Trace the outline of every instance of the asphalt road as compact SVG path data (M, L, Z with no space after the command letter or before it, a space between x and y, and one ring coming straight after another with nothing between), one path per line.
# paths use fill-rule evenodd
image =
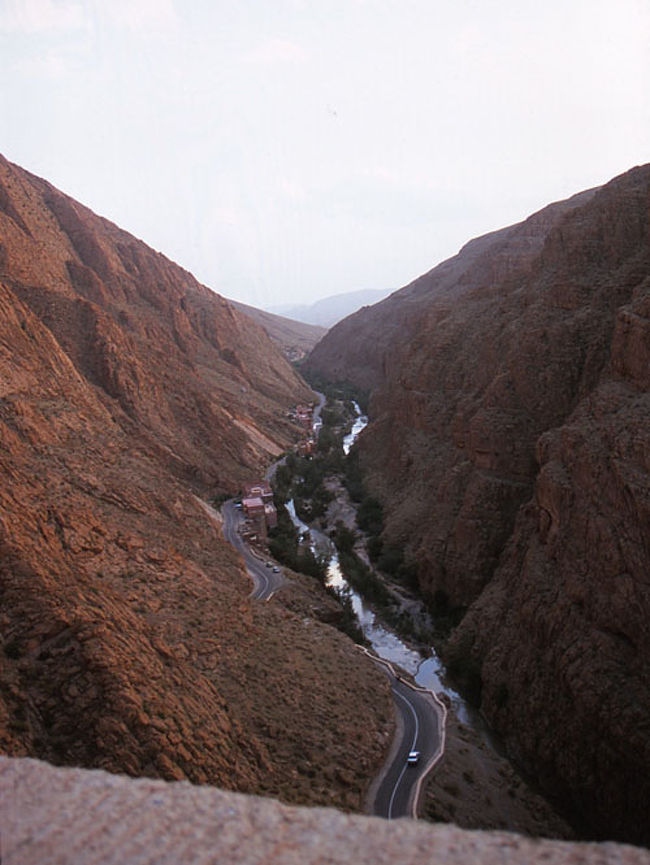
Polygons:
M418 690L396 676L391 665L374 658L390 679L395 703L400 716L398 727L399 740L394 743L387 763L383 768L377 783L372 804L372 814L390 819L401 817L417 817L418 802L423 780L440 757L444 746L445 709L429 691ZM276 573L254 554L237 531L244 518L233 500L227 500L222 507L224 536L242 555L254 585L251 597L267 601L285 581L282 572ZM314 408L313 420L318 429L321 410L325 403L324 395L316 391L320 403ZM408 765L407 757L410 750L420 751L420 761L415 765ZM269 481L281 460L271 466L266 476Z
M282 572L274 573L272 568L266 566L266 561L271 561L270 559L262 560L255 555L239 534L238 528L242 520L241 512L235 506L234 500L228 500L222 505L223 525L224 538L241 553L244 559L249 575L253 581L254 587L250 597L261 600L269 600L275 592L286 581ZM273 566L277 566L276 562L272 562Z
M242 520L241 512L235 506L234 500L228 500L222 505L223 525L224 538L243 555L246 564L247 570L253 581L254 585L251 597L261 600L268 600L285 581L282 571L278 573L273 573L273 567L267 567L266 562L261 560L253 554L250 548L239 535L238 528ZM319 399L318 404L314 409L313 416L313 424L320 426L320 413L326 401L325 395L315 390ZM285 462L286 456L271 465L264 476L270 483L278 466ZM277 563L273 562L272 566L277 567Z
M419 794L424 778L440 756L443 745L444 709L434 698L431 692L416 689L395 676L386 664L381 663L382 668L390 678L396 707L400 716L399 731L401 735L391 752L387 765L383 767L381 779L376 789L372 809L373 814L389 819L417 816ZM415 765L408 765L407 757L410 750L420 751L420 761Z

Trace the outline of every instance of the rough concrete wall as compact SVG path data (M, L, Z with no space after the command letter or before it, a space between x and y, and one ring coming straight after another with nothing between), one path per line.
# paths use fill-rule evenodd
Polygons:
M416 865L434 862L438 865L502 865L506 863L557 865L650 865L649 851L616 844L580 844L533 840L506 833L468 832L449 825L429 825L405 819L389 822L374 818L348 815L332 810L289 807L272 800L224 792L215 788L145 779L135 780L98 771L56 768L36 760L0 758L0 821L2 865L124 865L156 865L249 863L311 865L317 863L358 863Z

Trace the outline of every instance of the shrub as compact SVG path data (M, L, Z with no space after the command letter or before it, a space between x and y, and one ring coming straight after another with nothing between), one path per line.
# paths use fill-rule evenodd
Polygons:
M338 550L348 553L352 552L356 540L354 532L349 529L340 521L336 524L336 529L334 535L334 539Z
M290 490L293 479L293 470L285 463L276 469L272 485L276 502L286 502L290 497Z
M352 586L360 592L367 599L383 606L388 606L390 602L390 595L383 583L353 552L348 552L339 549L339 562L341 569Z
M420 588L418 576L418 570L416 562L404 562L398 569L396 573L396 578L405 586L414 591L419 592Z
M378 568L388 574L395 576L404 562L404 557L402 549L398 547L390 545L391 546L384 546L384 549L378 560L377 564Z
M367 496L362 500L357 513L357 523L360 529L371 535L379 536L383 529L383 506L377 499L371 496Z
M327 571L327 561L326 557L319 557L315 556L311 549L306 549L298 554L294 570L315 578L324 584L326 579Z
M383 542L381 538L373 535L368 541L367 545L367 549L370 560L374 563L376 563L382 554L383 548Z
M359 644L366 644L367 641L360 627L353 609L352 603L349 591L338 591L332 587L327 587L327 591L338 601L342 608L342 613L336 627Z
M349 454L345 462L345 473L344 482L351 499L356 503L361 502L366 494L364 488L361 470L359 464L358 453L353 449Z
M283 504L278 503L277 512L277 526L269 530L268 537L269 549L274 558L292 569L297 571L298 539L298 533L286 509Z
M5 656L11 659L16 660L20 658L22 654L22 650L18 638L12 639L4 645L4 650Z

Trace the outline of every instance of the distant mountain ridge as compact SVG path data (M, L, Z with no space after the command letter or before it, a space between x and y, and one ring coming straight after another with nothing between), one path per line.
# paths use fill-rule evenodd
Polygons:
M262 326L272 341L279 345L286 358L291 361L301 360L317 343L328 331L325 327L309 324L266 311L235 301L230 300L233 306Z
M327 328L331 327L339 321L358 310L363 306L375 304L389 295L394 289L366 289L329 296L311 304L299 305L283 305L268 307L268 311L281 316L298 321Z

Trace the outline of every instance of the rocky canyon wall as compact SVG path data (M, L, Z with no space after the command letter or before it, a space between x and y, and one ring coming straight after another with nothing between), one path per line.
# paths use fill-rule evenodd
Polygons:
M320 620L332 615L326 597L292 583L271 605L249 600L250 585L240 557L223 540L218 517L205 509L198 497L232 491L256 475L299 434L284 417L289 406L312 395L258 326L175 264L39 179L0 158L0 751L11 756L36 756L54 763L104 768L114 772L214 783L232 789L278 795L287 800L359 808L365 787L385 747L392 723L390 696L383 676L361 660L352 643Z
M151 444L167 454L170 469L215 490L232 488L256 462L261 467L270 454L280 452L293 435L280 410L299 398L309 398L309 392L258 326L176 264L44 182L0 158L0 278L17 299L23 302L48 329L78 372L120 417L120 423L133 422Z
M371 484L387 506L387 537L403 543L417 564L423 593L468 611L450 641L449 660L472 684L490 721L503 733L513 754L594 834L648 843L647 804L650 799L650 703L648 622L650 618L650 235L650 165L632 170L603 187L549 207L520 224L471 242L455 257L380 304L354 315L328 333L311 355L310 366L322 374L372 388L370 424L360 440L360 455Z

